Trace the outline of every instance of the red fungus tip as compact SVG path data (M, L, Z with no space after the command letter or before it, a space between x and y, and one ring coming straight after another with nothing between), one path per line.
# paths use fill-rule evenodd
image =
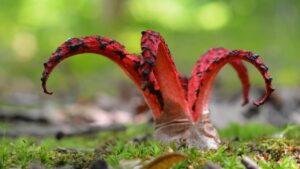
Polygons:
M46 86L46 82L44 82L43 81L42 86L44 93L49 94L47 95L52 95L53 93L54 92L50 92L48 91Z
M249 103L249 100L247 99L245 100L244 101L241 105L242 106L244 106Z
M258 107L259 106L263 105L269 98L271 95L271 93L276 89L274 89L271 87L270 86L267 90L265 97L258 101L255 101L254 99L253 104Z
M264 104L267 99L263 99L259 101L252 100L254 101L252 101L253 105L254 105L258 107Z

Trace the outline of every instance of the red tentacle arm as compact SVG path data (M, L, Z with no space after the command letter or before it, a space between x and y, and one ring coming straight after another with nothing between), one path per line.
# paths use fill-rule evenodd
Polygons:
M144 80L148 80L148 75L153 72L161 91L162 96L164 104L164 110L163 108L164 114L163 121L166 121L165 118L172 119L181 117L188 118L190 117L187 101L185 98L185 93L180 82L180 79L168 48L164 40L159 33L152 31L148 30L143 32L142 40L141 45L143 58L144 58L142 74L144 78Z
M141 77L139 71L141 63L141 58L133 54L129 54L121 44L116 41L109 38L98 36L90 36L82 38L72 38L68 40L59 47L57 49L52 55L47 63L44 63L44 69L41 80L44 92L48 94L52 94L52 92L49 92L46 87L46 83L53 69L62 61L67 58L78 54L87 53L93 53L102 55L108 58L119 65L132 81L141 89ZM141 90L153 113L154 118L156 118L160 115L162 108L158 100L159 100L158 95L151 93L150 90ZM159 87L155 86L155 87L159 92Z
M266 65L262 63L262 62L258 55L256 55L251 52L243 50L234 50L230 52L227 50L220 50L218 47L213 49L209 50L207 54L198 61L192 73L192 77L189 82L189 102L192 108L192 115L194 120L197 121L202 114L206 114L208 111L208 106L209 96L216 76L220 69L227 63L231 63L238 72L239 76L242 76L241 80L243 84L244 99L248 97L249 84L247 75L246 77L243 75L247 74L243 66L235 64L240 60L244 60L250 63L256 67L259 71L263 77L266 85L266 93L264 97L259 101L253 101L254 105L258 106L264 103L269 97L272 91L273 91L271 82L272 80L268 73L268 69ZM191 92L196 89L196 95Z
M223 55L227 54L231 51L230 50L223 48L212 48L199 59L192 72L191 79L189 85L190 90L188 90L188 96L189 106L192 111L194 111L195 107L195 101L197 98L200 92L199 86L200 84L200 78L202 75L202 71L199 71L200 67L212 61L217 61L218 55L223 54ZM242 83L243 91L243 96L244 100L242 104L242 106L248 103L249 99L248 100L250 85L249 78L246 66L243 64L241 60L235 60L229 62L233 68L237 71L239 77Z
M236 71L241 82L243 90L243 96L244 102L243 100L242 106L246 105L249 101L249 95L250 83L247 69L246 67L241 60L233 60L235 61L230 61L229 63ZM210 59L212 61L216 61L216 57L217 59L219 54L220 56L221 54L225 55L229 53L230 51L229 49L221 48L212 48L205 54L200 58L202 59L209 63ZM197 68L196 66L195 72L197 72Z
M238 60L234 60L236 61L231 61L230 63L232 67L236 70L243 87L243 96L244 102L243 100L242 106L246 105L249 101L249 93L250 85L248 73L246 66L244 65L242 61Z

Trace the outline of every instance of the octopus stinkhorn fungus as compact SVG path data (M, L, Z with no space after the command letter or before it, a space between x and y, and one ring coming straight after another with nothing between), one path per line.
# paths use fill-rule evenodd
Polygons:
M44 63L44 69L41 80L44 92L48 94L53 94L47 90L46 85L47 80L54 67L67 58L74 55L84 53L95 53L107 57L119 65L140 90L149 106L152 112L156 127L154 137L164 142L169 142L171 141L180 142L185 139L187 145L197 147L201 149L215 149L221 143L217 132L210 121L208 104L209 98L216 75L223 66L228 63L236 70L243 85L243 96L244 100L243 105L248 103L249 83L248 72L242 60L249 62L256 67L263 77L266 85L265 95L260 101L253 101L254 105L258 106L264 103L269 97L273 90L271 82L272 80L268 73L268 67L262 63L261 59L258 55L246 50L230 50L222 48L212 48L199 59L194 67L190 78L178 74L167 45L160 34L150 30L142 31L141 48L142 51L141 56L129 53L125 50L124 46L116 41L106 37L96 36L89 36L81 38L70 38L65 42L53 53L48 62Z

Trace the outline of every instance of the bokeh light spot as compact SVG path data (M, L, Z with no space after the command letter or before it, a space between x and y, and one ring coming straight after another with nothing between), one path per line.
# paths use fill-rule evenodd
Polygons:
M196 20L199 26L204 29L209 30L215 30L219 29L223 27L229 22L230 16L230 12L228 7L227 4L226 4L222 2L212 2L199 7L199 8L196 15L197 19Z
M187 9L182 6L180 2L171 0L166 0L162 1L158 0L146 0L142 1L136 0L130 0L128 6L129 8L131 13L135 20L139 21L140 22L148 22L156 24L166 28L170 30L181 30L189 26L188 23L189 22L188 13Z
M27 61L31 59L35 54L37 49L37 42L36 38L32 33L28 32L19 32L21 33L17 33L14 38L12 43L12 47L16 55L18 61Z
M119 35L118 39L125 45L127 50L131 53L140 53L140 46L141 34L140 32L135 30L136 31L132 31L128 30L129 31L125 31Z

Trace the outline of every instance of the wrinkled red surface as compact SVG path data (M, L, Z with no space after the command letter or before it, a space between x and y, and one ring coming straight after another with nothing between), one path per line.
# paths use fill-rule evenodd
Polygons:
M137 86L141 91L151 110L155 119L161 116L162 113L169 113L166 111L175 111L183 114L194 121L196 121L200 118L202 113L208 110L208 105L209 97L216 75L224 65L230 63L237 72L240 79L243 85L243 92L244 100L243 105L248 103L248 95L250 85L247 70L242 60L249 62L257 68L263 77L266 85L266 94L261 100L252 102L258 106L264 103L269 97L273 90L271 83L272 79L269 75L267 66L263 64L259 56L245 50L235 50L231 51L223 48L215 48L211 49L198 60L193 70L190 79L182 75L179 75L177 71L168 48L160 34L150 30L143 32L141 43L142 53L142 57L128 53L125 49L123 45L109 38L98 36L90 36L82 38L72 38L63 43L52 55L48 62L44 63L44 71L41 79L44 92L48 94L53 94L47 90L46 85L49 76L54 68L63 60L71 56L83 53L95 53L106 57L118 64L129 77Z

